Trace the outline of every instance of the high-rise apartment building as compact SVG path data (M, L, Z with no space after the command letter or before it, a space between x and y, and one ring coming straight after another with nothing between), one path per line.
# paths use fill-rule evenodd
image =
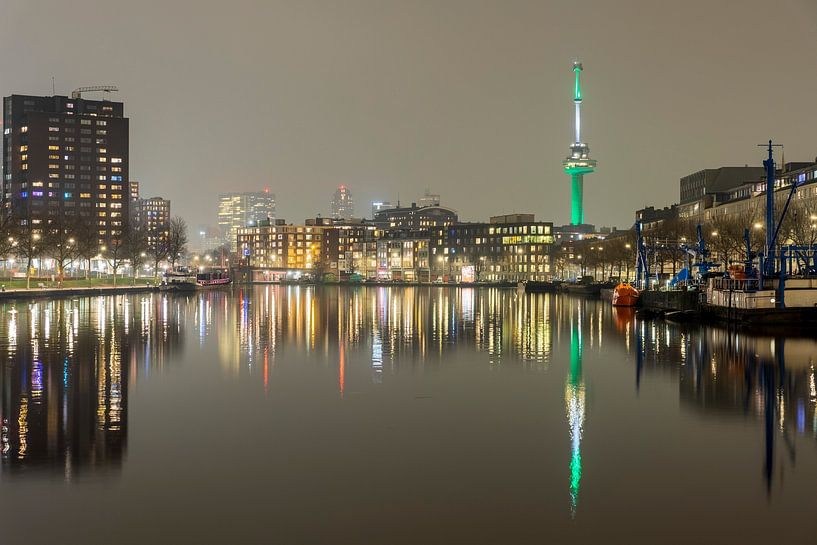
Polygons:
M160 197L154 197L147 199L138 199L134 206L134 215L136 223L144 232L147 238L148 246L155 249L161 242L166 242L169 236L171 213L171 201Z
M335 219L349 219L353 217L354 213L353 199L350 190L344 185L340 185L335 192L331 202L331 217Z
M262 192L226 193L219 195L218 223L225 244L229 244L231 250L235 251L237 242L237 230L243 227L255 225L268 219L275 219L275 212L276 206L275 195L266 189Z
M90 222L95 228L101 245L118 239L129 218L130 191L128 166L129 134L129 119L123 116L123 103L84 99L79 97L10 95L3 100L3 167L2 196L5 210L13 215L21 225L41 230L60 222Z

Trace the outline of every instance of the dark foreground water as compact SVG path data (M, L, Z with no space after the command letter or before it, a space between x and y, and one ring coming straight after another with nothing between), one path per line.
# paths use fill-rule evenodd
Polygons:
M817 342L808 339L757 337L716 329L636 320L631 312L601 302L546 295L519 295L513 290L426 288L315 288L271 286L183 295L132 295L4 304L0 310L0 414L2 421L0 488L0 544L283 543L471 544L558 543L814 543L817 539L817 430L815 372Z

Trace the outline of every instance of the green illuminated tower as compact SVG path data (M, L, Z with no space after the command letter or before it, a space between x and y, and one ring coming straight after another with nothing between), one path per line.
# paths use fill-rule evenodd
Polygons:
M594 172L596 165L596 161L591 159L589 155L590 151L588 145L581 142L581 114L582 94L580 80L580 75L583 68L581 62L574 62L573 69L575 76L574 101L575 107L575 141L570 147L570 156L563 161L564 171L571 176L571 225L579 225L585 223L583 204L583 181L584 175Z

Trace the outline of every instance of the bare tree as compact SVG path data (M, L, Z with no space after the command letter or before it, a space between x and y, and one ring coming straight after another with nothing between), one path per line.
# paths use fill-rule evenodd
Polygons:
M15 251L16 255L26 262L26 288L30 290L30 283L33 261L41 256L43 252L42 236L39 229L34 227L29 222L25 225L21 226L20 234L18 242L15 246Z
M733 258L740 255L745 242L743 242L744 236L745 222L738 217L722 215L715 218L707 224L708 233L704 232L704 237L707 241L710 247L720 259L726 270Z
M16 253L16 245L19 244L19 235L20 231L18 219L4 210L0 210L0 259L2 259L5 267L5 261Z
M126 228L125 232L120 233L118 237L110 240L109 242L100 252L111 268L113 275L113 285L116 286L117 282L117 274L124 264L126 259L127 243L129 229Z
M144 263L147 257L148 245L148 241L146 233L137 225L131 224L124 235L123 242L123 258L130 262L133 272L132 284L135 285L138 274L139 267Z
M169 230L167 240L167 258L170 262L171 268L175 268L176 261L184 254L188 242L187 231L187 225L184 219L178 216L171 219L169 225Z
M64 272L66 265L70 265L77 257L77 249L76 238L73 232L73 223L66 220L66 216L62 216L51 222L43 234L43 252L55 261L57 268L58 285L61 287L64 279Z
M85 262L85 277L88 281L91 267L91 260L100 253L100 248L97 229L91 222L89 218L77 217L71 231L74 232L75 243L74 247L77 258Z
M791 204L787 214L783 219L778 237L781 245L788 244L793 244L805 246L814 245L817 241L817 204L812 200L798 198Z

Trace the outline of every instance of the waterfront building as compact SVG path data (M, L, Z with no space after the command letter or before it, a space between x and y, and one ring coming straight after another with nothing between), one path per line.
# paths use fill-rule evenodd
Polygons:
M765 167L721 167L713 169L704 169L680 178L680 204L688 204L719 193L724 192L748 182L759 180L765 175Z
M123 102L83 99L79 89L71 97L15 95L5 97L3 107L3 167L2 196L5 209L16 217L20 224L38 230L44 230L57 222L88 222L95 226L100 246L119 239L130 216L129 143L129 119L124 116Z
M160 197L153 197L146 199L138 199L134 207L134 217L137 226L143 230L147 238L148 245L151 249L155 249L159 245L167 242L170 232L171 206L170 200L164 199Z
M419 207L416 203L412 203L410 207L396 207L392 209L383 210L374 215L374 223L381 229L403 229L414 230L427 229L435 227L445 227L454 224L458 221L458 216L456 211L450 208L437 205Z
M431 281L430 255L431 235L428 230L390 229L382 232L376 243L377 278L381 280L393 280L415 282L427 282Z
M344 185L340 185L334 194L330 204L331 217L334 219L351 219L354 215L354 206L352 194L348 188Z
M551 256L554 243L552 222L536 222L533 214L512 214L491 217L487 223L460 223L444 228L445 238L441 249L436 243L431 252L434 273L448 279L466 282L473 281L503 282L542 281L551 279Z
M363 278L374 278L377 272L376 253L376 241L379 233L376 227L370 222L361 219L337 220L330 218L317 218L305 220L306 226L323 226L323 246L321 259L322 267L322 273L336 279L346 279L351 275L356 274Z
M236 251L236 235L239 228L256 224L267 219L275 219L276 204L275 195L267 188L262 192L236 192L219 194L218 223L222 233L224 243L229 244L232 251Z
M239 253L240 265L249 271L250 279L271 281L298 278L304 274L313 274L317 270L322 270L323 234L325 227L321 225L287 225L284 220L261 220L254 225L238 228L236 241Z

